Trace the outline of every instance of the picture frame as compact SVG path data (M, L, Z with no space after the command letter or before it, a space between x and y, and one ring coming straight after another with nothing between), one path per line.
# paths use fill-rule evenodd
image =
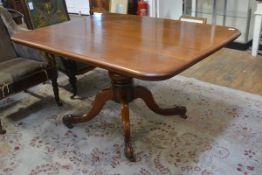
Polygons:
M128 12L128 0L110 0L110 12L112 13L127 14Z

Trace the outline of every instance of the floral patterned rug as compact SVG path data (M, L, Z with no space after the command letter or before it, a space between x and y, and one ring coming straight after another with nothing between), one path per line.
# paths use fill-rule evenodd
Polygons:
M136 100L130 105L131 129L137 162L133 163L127 161L123 153L123 140L119 105L109 101L99 115L88 123L76 125L73 129L69 130L60 121L65 114L88 111L94 98L95 93L109 84L106 71L98 69L79 77L79 99L70 100L69 86L64 75L59 79L61 99L63 100L63 107L57 107L54 101L50 84L40 85L31 89L29 93L21 93L4 100L0 101L0 115L8 134L0 136L0 175L44 175L48 174L75 175L89 174L94 175L156 175L160 174L175 175L237 175L262 174L262 97L206 83L190 78L178 76L166 81L154 82L136 81L136 83L146 86L153 92L158 103L164 106L171 106L175 104L188 106L188 119L182 119L176 116L166 117L152 113L145 105L142 100Z

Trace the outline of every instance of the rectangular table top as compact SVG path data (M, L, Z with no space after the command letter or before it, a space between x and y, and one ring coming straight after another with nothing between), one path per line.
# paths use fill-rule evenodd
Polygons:
M63 23L26 32L15 34L12 38L13 41L55 54L96 66L124 75L145 80L163 80L172 77L213 53L238 37L240 33L238 29L220 26L183 22L172 20L151 18L149 17L142 17L130 15L109 14L89 16Z

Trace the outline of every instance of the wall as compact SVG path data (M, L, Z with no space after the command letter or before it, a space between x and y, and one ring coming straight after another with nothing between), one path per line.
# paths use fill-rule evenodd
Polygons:
M182 0L158 0L160 1L159 4L159 17L161 18L178 19L179 19L179 18L182 14L182 9L183 5L182 4Z
M241 35L236 41L244 44L251 40L253 36L253 21L254 15L253 15L256 8L256 1L254 0L227 0L227 9L226 16L225 21L226 19L225 25L230 27L234 27L240 30L241 31ZM198 0L197 15L197 16L207 18L209 24L210 23L211 25L213 19L212 14L212 2L209 0ZM216 24L219 25L223 25L224 4L224 0L218 1L217 2L217 7ZM250 22L248 14L250 10L251 16ZM194 9L193 12L194 14Z
M183 5L182 0L147 0L149 5L149 15L152 17L156 17L172 19L178 19L182 14L182 9Z
M89 1L87 0L66 0L67 8L69 13L85 14L89 14Z

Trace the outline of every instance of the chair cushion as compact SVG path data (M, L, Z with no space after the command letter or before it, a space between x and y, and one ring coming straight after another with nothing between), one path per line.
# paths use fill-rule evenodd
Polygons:
M0 45L0 62L7 60L11 58L15 58L16 56L16 54L11 41L10 38L9 34L0 16L0 36L1 40Z
M19 57L21 58L16 58L10 59L6 61L0 63L0 86L6 84L10 84L23 78L29 75L34 72L39 70L39 71L47 67L47 64L40 62L23 58Z

